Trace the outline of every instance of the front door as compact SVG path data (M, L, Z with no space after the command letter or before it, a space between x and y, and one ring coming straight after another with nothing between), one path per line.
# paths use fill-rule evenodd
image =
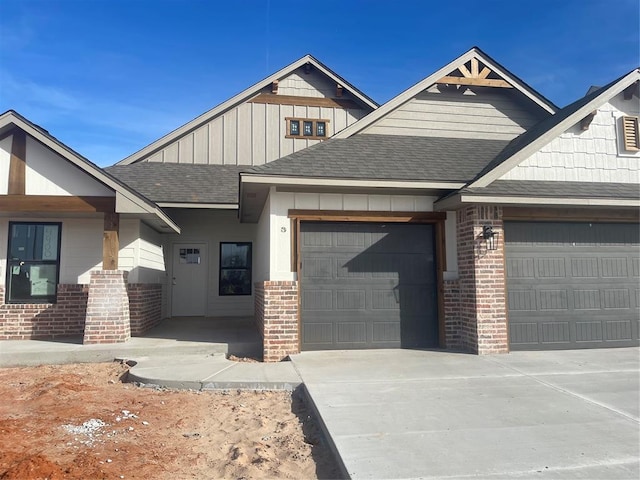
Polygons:
M189 316L205 316L207 272L206 244L174 244L173 249L172 294L172 317Z

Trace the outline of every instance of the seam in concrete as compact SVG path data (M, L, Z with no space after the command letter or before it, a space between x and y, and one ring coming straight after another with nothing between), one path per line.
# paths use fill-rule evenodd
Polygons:
M535 470L523 470L504 472L497 472L493 474L487 474L489 478L495 477L500 478L515 478L519 477L526 478L530 478L534 475L540 475L541 473L564 472L585 470L600 466L609 466L614 467L619 466L634 465L639 463L637 459L631 458L627 460L606 462L599 462L591 464L566 467L547 467ZM422 477L426 479L453 479L474 478L478 478L478 474L469 474L467 475L458 475L431 477ZM592 477L584 477L588 479Z
M513 370L523 376L531 379L541 384L557 391L582 400L586 402L600 407L618 415L637 424L640 423L640 418L634 416L628 413L601 402L595 400L588 397L543 380L539 378L535 375L526 373L515 367L508 365L506 365L496 360L486 357L482 357L486 360ZM586 373L605 373L607 372L583 372ZM619 372L617 371L610 371L609 373Z
M206 382L206 381L215 376L237 365L235 363L231 363L231 364L220 370L208 376L201 380L202 383Z

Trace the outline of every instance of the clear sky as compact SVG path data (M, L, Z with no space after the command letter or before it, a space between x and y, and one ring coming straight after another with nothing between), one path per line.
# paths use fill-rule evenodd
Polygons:
M605 84L640 65L639 0L372 0L366 1L244 0L0 0L0 112L13 108L92 161L103 166L113 164L309 52L379 103L385 102L476 45L560 107L581 97L591 85Z

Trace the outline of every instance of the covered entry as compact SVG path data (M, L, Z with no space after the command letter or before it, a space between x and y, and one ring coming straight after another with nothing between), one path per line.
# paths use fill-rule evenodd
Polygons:
M546 222L505 222L506 267L510 345L511 350L528 350L594 348L638 345L640 257L640 231L639 224Z
M413 348L438 346L438 317L437 284L434 225L427 224L326 222L302 222L300 226L301 334L301 349L306 350L376 348Z

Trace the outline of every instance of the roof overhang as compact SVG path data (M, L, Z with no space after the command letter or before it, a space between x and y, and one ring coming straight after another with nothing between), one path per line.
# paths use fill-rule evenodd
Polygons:
M177 202L158 202L158 206L162 208L173 208L196 209L201 209L224 210L238 210L238 203L231 204L211 203L199 203Z
M38 127L16 112L10 110L0 115L0 136L14 128L19 128L48 148L68 161L73 165L115 192L116 200L115 212L130 216L134 215L142 219L156 230L161 231L170 231L179 233L180 229L167 214L162 211L160 207L125 185L88 160L53 137L49 133Z
M246 173L240 173L240 199L239 216L241 221L249 223L257 222L262 212L271 187L276 187L278 191L325 193L353 193L388 194L419 194L439 197L448 192L458 190L463 186L465 182L421 181L414 181L340 178L322 178L258 175Z
M583 197L576 197L572 198L562 197L511 196L492 196L462 193L456 193L434 203L434 209L438 211L453 210L469 204L488 204L506 206L545 206L550 207L554 206L559 207L607 207L640 208L640 199L589 198Z

